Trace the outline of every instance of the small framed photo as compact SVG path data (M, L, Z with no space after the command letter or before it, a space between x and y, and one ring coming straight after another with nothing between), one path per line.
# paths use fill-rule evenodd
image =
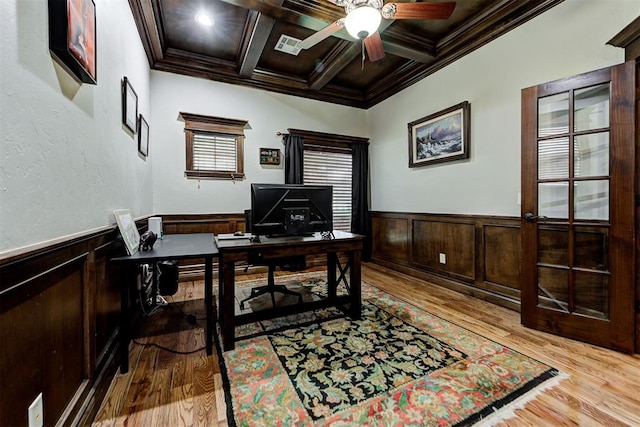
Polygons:
M115 219L129 255L135 254L139 249L139 244L140 236L134 220L132 218L129 209L121 209L119 210L114 210Z
M138 98L136 93L131 84L129 79L125 76L122 83L122 122L132 133L136 134L136 129L138 113Z
M423 166L469 158L470 103L466 101L461 103L414 121L408 124L409 150L409 167Z
M137 131L138 135L138 150L142 155L146 157L148 156L149 136L149 126L147 122L140 113L138 121L138 127Z
M265 165L280 165L281 161L281 153L279 149L275 148L260 148L260 164Z
M77 81L97 85L96 69L97 48L96 35L96 12L94 0L48 0L49 24L49 50L58 64Z

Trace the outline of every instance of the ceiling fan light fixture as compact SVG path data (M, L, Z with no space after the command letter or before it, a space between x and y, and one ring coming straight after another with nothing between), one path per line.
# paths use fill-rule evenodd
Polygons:
M357 39L364 39L377 31L381 21L381 16L378 10L369 6L361 6L349 12L344 21L346 29L351 36Z

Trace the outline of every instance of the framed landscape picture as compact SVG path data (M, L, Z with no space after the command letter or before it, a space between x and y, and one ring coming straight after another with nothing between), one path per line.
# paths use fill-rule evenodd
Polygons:
M55 60L78 81L97 85L96 66L96 50L97 46L96 37L96 15L95 4L93 0L48 0L49 14L49 48Z
M461 103L414 121L408 124L409 150L409 167L421 166L469 158L469 133L470 103L466 101Z

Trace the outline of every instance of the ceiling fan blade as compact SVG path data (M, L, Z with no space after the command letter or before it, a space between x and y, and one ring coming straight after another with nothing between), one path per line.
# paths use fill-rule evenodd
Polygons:
M302 49L307 49L313 46L327 38L344 27L344 19L340 19L322 29L314 34L299 42L296 46Z
M380 35L377 31L370 36L364 39L364 41L368 57L371 62L374 62L383 59L385 55Z
M382 11L382 16L387 19L448 19L451 15L456 6L455 2L432 3L422 2L420 3L388 3L383 6Z

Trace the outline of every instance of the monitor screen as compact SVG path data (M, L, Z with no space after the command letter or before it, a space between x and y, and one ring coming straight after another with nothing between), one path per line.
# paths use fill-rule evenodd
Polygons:
M319 231L332 231L333 227L332 217L333 213L333 186L288 184L255 184L251 185L251 233L257 235L295 235L308 234Z

